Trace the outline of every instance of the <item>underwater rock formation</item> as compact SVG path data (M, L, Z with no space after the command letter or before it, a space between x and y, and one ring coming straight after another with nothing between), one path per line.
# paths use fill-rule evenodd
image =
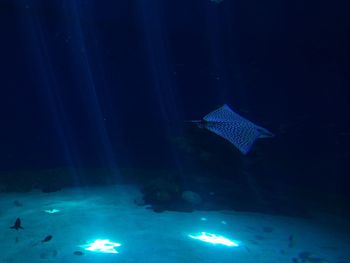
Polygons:
M194 206L198 205L202 203L202 199L200 195L192 191L184 191L181 196L183 200L190 204Z

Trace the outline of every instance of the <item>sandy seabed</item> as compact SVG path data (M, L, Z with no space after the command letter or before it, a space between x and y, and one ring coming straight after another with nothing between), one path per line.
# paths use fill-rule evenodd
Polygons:
M294 218L261 214L230 211L199 211L191 213L168 212L156 213L146 207L137 206L133 200L141 197L137 188L129 185L77 188L66 189L53 193L42 193L38 191L21 194L0 193L0 262L18 263L47 262L112 262L189 263L219 263L233 262L238 263L304 263L350 263L350 233L346 223L339 218L324 215L311 219ZM214 234L237 242L239 246L227 246L203 242L190 236L197 236L203 232ZM86 250L87 244L99 239L121 244L112 248L115 253L106 253ZM24 229L9 229L19 217ZM53 236L50 240L43 242L47 236Z

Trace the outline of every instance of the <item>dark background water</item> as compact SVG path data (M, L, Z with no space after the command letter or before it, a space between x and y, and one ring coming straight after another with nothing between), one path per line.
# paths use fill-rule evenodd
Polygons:
M148 171L163 170L163 177L173 173L189 188L202 193L212 191L207 182L223 195L224 202L233 202L233 207L238 207L252 199L248 207L267 202L277 210L287 207L294 211L305 205L307 210L314 206L339 212L346 210L349 199L349 92L350 24L346 5L324 1L239 1L225 0L219 4L205 0L149 1L56 1L0 1L0 55L1 63L0 130L1 146L0 157L1 183L9 190L27 189L38 185L55 184L58 188L79 182L92 183L133 179L143 183L156 176ZM183 120L198 119L227 102L235 111L275 133L275 139L259 141L250 155L242 157L233 146L212 134L184 124ZM101 169L105 172L82 173L84 169ZM49 169L40 178L35 171ZM61 173L50 170L58 168L69 170ZM228 181L231 190L224 189Z

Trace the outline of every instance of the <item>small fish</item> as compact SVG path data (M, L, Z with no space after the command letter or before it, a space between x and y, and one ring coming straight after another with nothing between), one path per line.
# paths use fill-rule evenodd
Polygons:
M24 229L21 225L21 219L19 218L17 218L13 226L9 227L12 229L20 230L18 229Z
M53 238L51 237L53 236L49 235L47 236L42 240L40 241L43 242L48 242Z
M52 235L49 235L45 237L41 242L46 242L50 241L53 237Z
M16 200L13 202L14 206L18 207L22 207L23 206L22 203L17 200Z
M45 237L45 238L40 241L38 241L32 244L32 246L37 246L41 244L41 243L45 243L50 241L53 237L52 235L49 235Z

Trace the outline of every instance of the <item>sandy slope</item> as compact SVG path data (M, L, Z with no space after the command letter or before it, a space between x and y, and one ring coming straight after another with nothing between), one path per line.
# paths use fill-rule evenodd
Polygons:
M293 258L299 256L299 262L326 262L343 263L350 262L350 236L346 228L335 219L311 220L281 217L260 214L238 213L230 211L182 213L171 212L157 213L134 204L134 199L140 195L136 188L129 186L112 186L96 188L67 189L60 192L47 194L36 192L21 194L0 194L0 262L151 262L188 262L192 263L201 262L276 263L293 262ZM213 233L240 241L240 247L226 247L222 245L213 245L189 238L188 234L196 234L203 231ZM87 251L80 246L96 239L107 239L121 243L118 254L106 254ZM24 230L15 230L8 227L13 224L17 217L21 218ZM57 209L61 212L51 214L44 212L49 209ZM52 235L52 241L40 242L48 235ZM83 252L83 255L74 255L75 251Z

